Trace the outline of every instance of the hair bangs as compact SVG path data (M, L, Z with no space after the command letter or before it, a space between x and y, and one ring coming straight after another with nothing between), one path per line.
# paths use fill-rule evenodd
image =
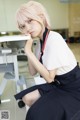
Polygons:
M28 3L22 4L18 10L17 9L16 16L16 20L18 27L18 29L20 25L24 25L25 23L25 21L29 20L27 19L32 19L38 21L43 27L43 21L40 15L44 15L44 17L46 22L45 26L49 28L50 26L50 24L49 17L45 8L39 3L35 1L29 1Z

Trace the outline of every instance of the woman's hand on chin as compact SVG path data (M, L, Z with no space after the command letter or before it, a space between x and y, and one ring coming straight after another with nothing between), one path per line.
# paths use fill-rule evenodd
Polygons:
M32 38L29 40L27 40L25 45L24 50L26 54L26 56L29 52L33 52L32 51L33 39Z

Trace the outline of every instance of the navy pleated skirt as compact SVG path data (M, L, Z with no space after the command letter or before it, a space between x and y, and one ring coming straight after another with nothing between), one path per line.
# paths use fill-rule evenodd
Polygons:
M80 70L79 66L76 66L73 70L63 75L59 75L55 77L55 81L51 83L42 84L40 85L36 85L25 90L15 95L16 100L21 99L26 94L33 91L34 90L38 89L41 95L41 97L32 105L28 111L27 115L25 120L80 120Z

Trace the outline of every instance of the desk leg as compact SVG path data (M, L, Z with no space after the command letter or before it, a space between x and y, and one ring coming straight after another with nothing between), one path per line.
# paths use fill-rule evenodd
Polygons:
M7 83L7 79L4 78L2 81L1 85L0 86L0 97L2 95L4 90Z
M16 83L16 88L17 90L16 91L17 93L20 92L20 87L17 83L19 79L19 75L18 66L17 55L14 55L13 60L14 58L14 71Z

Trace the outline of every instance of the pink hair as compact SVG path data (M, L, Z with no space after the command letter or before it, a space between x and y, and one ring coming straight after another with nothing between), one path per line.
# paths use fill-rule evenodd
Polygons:
M22 5L21 6L17 11L16 14L16 20L18 27L18 29L21 24L23 25L26 20L26 18L30 18L35 20L38 21L42 26L43 24L42 20L40 16L41 15L43 15L46 22L45 27L50 28L49 16L48 15L45 9L40 3L33 1L29 1L29 2Z

